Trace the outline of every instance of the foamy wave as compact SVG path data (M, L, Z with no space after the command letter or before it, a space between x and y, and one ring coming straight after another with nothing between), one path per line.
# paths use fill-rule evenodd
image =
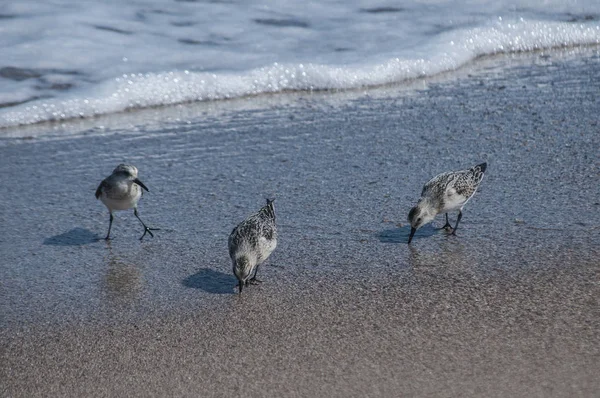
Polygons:
M392 58L383 63L348 66L321 65L312 63L300 64L276 64L236 74L218 73L214 74L185 71L176 71L160 73L126 74L96 86L86 92L66 94L63 98L35 101L0 111L0 127L6 127L50 121L89 117L135 109L199 101L209 101L288 91L346 89L383 85L420 77L432 76L447 71L455 69L480 56L498 53L523 52L556 47L600 44L600 26L589 24L538 22L521 21L515 24L500 21L490 27L456 31L443 34L414 51L421 57L416 59Z

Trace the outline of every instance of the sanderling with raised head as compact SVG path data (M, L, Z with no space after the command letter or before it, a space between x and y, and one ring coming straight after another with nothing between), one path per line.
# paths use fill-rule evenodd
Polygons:
M228 242L229 252L233 265L233 271L239 282L239 293L241 293L244 286L250 283L261 283L256 277L259 266L267 259L277 246L277 233L276 220L273 200L267 198L267 204L256 213L251 215L234 228L229 237ZM249 277L254 270L254 274L251 279Z
M442 173L436 176L424 185L420 198L416 206L411 209L408 215L408 220L411 225L411 231L408 241L409 245L417 229L433 220L437 214L445 213L446 217L446 223L442 228L451 229L454 236L462 216L462 210L464 206L476 191L482 180L487 167L487 163L483 163L466 170ZM458 217L454 228L451 227L448 218L448 212L458 209Z
M113 171L111 175L103 180L98 187L95 194L96 198L101 200L104 205L109 209L110 218L108 232L105 239L109 241L113 218L113 211L134 208L134 214L142 224L144 228L144 233L140 238L141 241L147 233L154 237L152 231L160 229L158 228L148 228L139 216L137 206L138 202L142 195L142 188L149 192L147 187L138 179L138 171L136 167L131 165L119 164Z

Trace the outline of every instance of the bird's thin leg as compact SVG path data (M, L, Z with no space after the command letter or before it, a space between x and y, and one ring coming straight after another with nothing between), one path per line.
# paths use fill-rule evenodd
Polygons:
M105 238L105 240L110 240L110 234L113 220L113 216L112 212L108 213L110 214L109 222L109 226L107 234Z
M146 225L139 216L137 208L134 209L134 214L138 219L140 221L144 228L144 233L140 238L141 241L147 233L150 234L151 237L154 237L153 233L150 231L161 230L158 228L150 228L146 226Z
M458 225L461 220L462 216L462 212L460 209L459 212L456 224L452 233L452 235L456 235L456 232Z
M449 230L453 229L452 228L451 224L449 222L448 213L445 213L446 221L445 225L439 229Z
M257 279L256 277L259 265L257 265L255 269L255 272L253 277L249 279L249 283L254 284L258 284L262 283L262 281Z

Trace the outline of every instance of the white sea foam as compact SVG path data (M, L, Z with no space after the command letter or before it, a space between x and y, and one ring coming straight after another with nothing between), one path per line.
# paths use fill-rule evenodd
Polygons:
M361 1L351 2L342 7L327 3L310 5L307 9L294 2L279 4L277 11L257 5L244 7L228 4L197 5L182 3L166 10L157 0L119 7L119 3L69 4L58 10L56 5L35 6L26 1L7 8L0 29L0 47L6 56L0 65L0 114L0 127L99 115L133 109L195 101L207 101L294 90L348 89L382 85L453 70L482 55L506 52L522 52L555 47L600 44L600 26L594 13L600 13L600 5L583 3L576 7L554 5L553 14L531 7L520 11L515 9L506 17L493 16L511 8L499 1L470 8L468 4L420 4L410 9L362 6ZM24 31L20 17L36 20L36 29ZM517 15L529 15L539 19L530 20Z

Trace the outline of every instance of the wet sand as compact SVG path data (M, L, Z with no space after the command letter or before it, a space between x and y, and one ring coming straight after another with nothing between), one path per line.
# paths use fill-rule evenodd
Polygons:
M568 51L498 58L444 79L355 94L299 95L267 109L246 99L209 112L197 104L178 108L186 117L143 125L135 113L116 116L124 125L63 134L61 127L47 127L53 134L29 139L5 138L0 141L0 223L5 231L0 237L0 331L1 337L0 390L3 396L500 396L596 396L600 390L600 127L600 57L594 48L572 54ZM470 166L487 160L489 170L479 191L466 207L457 238L435 229L443 220L420 230L410 248L405 218L426 180L437 173ZM281 243L261 273L264 283L236 296L225 244L234 225L275 195ZM135 164L150 192L140 202L141 217L150 225L162 228L154 239L136 240L143 233L132 213L117 213L112 243L97 240L107 232L108 213L94 197L95 186L122 160ZM158 118L174 110L151 110ZM4 136L24 136L18 130Z

